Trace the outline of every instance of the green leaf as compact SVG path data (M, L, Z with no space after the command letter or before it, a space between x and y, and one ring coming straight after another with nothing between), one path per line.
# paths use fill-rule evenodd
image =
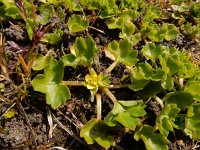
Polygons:
M119 113L115 118L115 120L119 122L120 124L129 129L134 130L135 130L136 126L139 126L141 123L139 118L132 117L129 112L121 112L123 113Z
M154 96L161 91L161 87L160 82L158 82L150 81L142 90L138 91L137 92L138 95L143 99L149 99L149 98Z
M174 75L175 74L179 72L177 71L179 71L181 66L181 62L178 57L177 58L174 54L174 57L170 56L172 57L169 56L166 60L166 64L170 71L170 73L169 71L170 75Z
M173 104L171 103L177 104L178 107L182 109L184 109L191 105L193 101L193 97L190 93L182 91L178 91L180 92L172 92L167 94L163 99L164 102L165 100L166 104Z
M164 77L165 73L164 71L163 71L159 68L158 68L153 72L155 73L151 76L151 80L154 81L159 81Z
M151 65L147 62L143 62L145 63L140 63L139 66L139 71L143 73L144 75L144 79L149 80L147 79L151 79L151 77L153 74L153 69Z
M57 43L61 40L63 33L64 32L60 29L55 29L53 33L48 33L43 36L41 40L42 42L46 42L51 44L54 45L59 44Z
M161 81L161 85L164 89L168 90L172 90L172 89L174 86L174 78L170 76L165 76Z
M138 68L134 67L133 69L132 67L131 74L131 78L130 76L131 82L131 83L133 83L128 86L131 90L138 91L144 88L150 81L145 79L144 75L141 71L140 72Z
M184 132L188 135L189 135L191 139L198 140L200 139L200 118L199 120L200 116L200 105L199 103L195 103L191 105L188 109L187 116L185 118L185 127Z
M132 22L128 21L126 22L125 23L122 28L122 31L119 36L121 38L131 38L131 37L135 31L135 27L136 28L134 24Z
M44 74L40 74L35 77L32 81L31 83L33 86L34 90L39 92L44 93L46 98L47 104L50 104L53 109L56 109L68 99L70 99L71 95L69 90L68 87L63 84L62 81L64 73L64 65L62 61L61 60L57 61L51 57L48 62L47 60L44 69ZM50 57L49 55L48 57Z
M62 9L59 5L56 10L56 14L61 21L64 21L65 19L66 14L64 10L65 9Z
M13 108L5 112L2 116L6 118L4 119L9 119L14 117L14 116L18 114L17 110L16 110Z
M96 136L92 134L91 133L91 132L95 125L98 121L97 119L93 119L88 122L87 123L84 127L81 128L80 133L80 137L84 137L85 141L89 144L93 144L95 141L94 137Z
M85 19L79 15L73 15L69 18L68 23L68 28L71 33L79 32L85 30L89 27L89 21Z
M134 33L136 34L132 35L131 40L133 46L137 44L138 42L142 41L141 37L141 33Z
M113 17L106 20L106 25L107 25L109 29L121 28L124 24L124 19L121 17L117 18Z
M138 59L136 58L138 54L138 51L134 50L132 50L132 46L128 39L126 37L125 39L118 41L120 42L115 41L115 40L110 43L109 43L108 47L108 51L115 57L115 61L118 61L125 65L129 66L133 66L137 63Z
M164 35L165 40L169 41L176 37L179 32L177 28L172 24L166 24L168 23L164 24L163 28L166 28L166 32L167 31Z
M82 9L80 5L79 1L75 0L64 0L65 5L71 10L69 11L81 11Z
M34 61L32 67L33 70L40 70L44 69L44 68L46 64L45 60L46 61L50 62L49 61L50 57L45 56L39 53L38 53L34 59Z
M157 125L160 132L162 134L166 136L168 136L169 132L169 131L173 131L173 127L177 128L178 126L177 127L174 123L177 116L180 111L180 108L177 108L177 105L172 103L173 104L170 104L166 105L162 111L160 113L156 119L156 125Z
M103 121L95 119L91 119L83 128L82 126L80 133L80 137L84 137L85 141L89 144L93 144L96 141L98 144L107 149L114 144L114 138L113 134L108 134L110 133L117 132L115 131L119 131L122 129L118 126L119 127L110 127L103 122Z
M1 0L0 2L4 4L2 5L5 6L0 8L3 9L4 9L5 16L12 17L14 19L19 19L20 18L19 11L16 5L15 6L15 1L13 0Z
M137 126L141 125L141 121L140 121L139 117L143 116L146 114L145 109L144 111L145 105L141 102L143 101L119 101L115 103L112 110L109 113L104 119L105 123L109 125L110 126L116 126L117 124L117 122L124 126L125 127L131 130L135 130L136 126Z
M97 48L95 42L92 38L91 36L87 36L85 39L77 37L75 41L74 46L72 46L70 50L71 50L71 54L64 55L62 58L63 61L65 66L69 66L76 67L78 65L86 66L91 67L91 66L96 55L99 50L99 48Z
M1 92L5 92L5 85L2 83L0 83L0 95L1 93Z
M194 100L198 101L199 103L200 101L200 79L196 80L197 79L191 79L189 80L188 80L184 88L184 91L189 93L193 96Z
M54 9L52 5L46 4L44 4L40 6L39 9L40 15L36 16L39 18L37 18L39 23L43 25L45 25L49 22L52 17L54 13Z
M140 130L136 132L134 136L135 140L137 140L137 141L141 138L145 144L146 149L149 150L168 150L168 148L167 144L171 143L170 142L167 138L167 137L159 133L154 133L154 131L153 127L152 127L148 125L144 125Z
M155 60L161 55L163 50L161 46L157 46L153 43L148 43L143 47L142 52L142 54L148 59Z
M39 23L35 22L37 21L30 18L29 17L26 21L26 29L30 40L32 40L34 33L34 31L38 24Z

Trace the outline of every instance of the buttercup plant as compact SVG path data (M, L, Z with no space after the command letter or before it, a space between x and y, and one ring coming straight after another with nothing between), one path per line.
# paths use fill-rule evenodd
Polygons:
M184 2L179 7L178 4L171 6L172 13L163 11L158 5L150 4L140 0L136 1L126 0L112 0L108 1L98 0L82 0L78 1L74 0L40 0L38 6L32 1L21 0L19 1L9 0L11 1L0 0L3 14L0 18L7 19L11 18L24 20L26 29L31 45L28 52L23 57L20 55L21 64L29 69L25 72L22 79L25 80L24 76L31 80L31 84L34 90L45 95L46 101L54 110L65 104L72 96L70 89L74 86L83 86L90 91L90 103L96 102L96 118L92 117L80 130L80 137L83 137L88 144L92 144L97 143L104 148L108 149L112 146L117 146L116 137L122 133L126 133L133 134L133 139L137 141L142 139L147 150L163 150L168 149L168 144L170 144L169 135L172 131L175 135L177 130L181 130L192 139L196 140L200 140L199 114L200 106L200 75L199 66L191 62L186 50L181 51L177 48L173 46L169 46L170 41L175 39L178 35L183 34L189 35L198 42L199 32L199 5L194 2L188 8ZM115 30L118 38L110 39L102 46L95 37L95 34L91 34L91 30L105 34L107 33L91 26L100 20L104 24L107 31ZM87 73L82 80L63 80L67 68L70 67L76 69L80 66L85 67ZM117 99L111 89L117 89L124 88L132 90L135 95L133 99ZM148 123L148 103L154 101L159 105L159 111L154 120L154 125ZM95 58L99 57L100 52L105 54L105 58L112 61L108 66L100 71L95 68ZM112 74L119 64L124 67L123 77L128 81L125 82L122 78L117 85L112 80ZM110 99L110 106L107 115L102 115L104 95ZM39 53L37 48L38 44L47 44L51 48L44 54ZM62 45L62 55L52 55L59 45L59 43L69 43L69 49ZM190 14L193 18L193 22L180 21ZM65 41L68 35L75 39L72 43ZM178 20L178 23L166 22L171 19ZM60 20L64 25L62 27L54 21ZM40 73L35 76L31 74L31 68L34 73ZM194 32L189 31L189 27L195 28ZM95 17L90 13L96 13ZM92 24L90 21L91 17L93 20ZM25 61L29 62L27 67Z

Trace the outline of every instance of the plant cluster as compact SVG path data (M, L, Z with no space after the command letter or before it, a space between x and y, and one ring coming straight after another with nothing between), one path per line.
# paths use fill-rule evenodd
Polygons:
M186 50L180 51L175 47L169 47L163 44L172 40L180 34L188 35L193 40L199 41L200 31L200 5L192 1L187 5L186 3L176 4L171 4L171 11L164 12L159 5L149 4L141 0L136 1L128 0L86 0L82 0L78 1L74 0L40 0L37 6L33 1L19 0L0 0L2 4L0 14L2 19L23 19L25 23L28 36L32 43L31 47L24 57L29 65L23 64L23 58L19 57L26 77L31 78L31 69L36 72L44 69L43 74L39 74L34 77L31 82L34 90L45 94L46 101L54 110L71 98L70 86L84 86L91 92L91 102L96 101L96 109L97 117L90 120L81 128L80 135L88 144L92 144L96 142L103 147L107 149L116 144L115 137L126 129L126 132L132 133L135 140L143 140L147 149L167 149L170 142L168 138L169 133L177 130L181 130L192 139L196 140L200 139L200 78L200 72L199 67L191 62ZM76 37L75 42L71 45L69 53L55 59L51 54L52 50L44 55L37 52L31 54L38 42L49 43L52 47L61 41L65 32L56 25L55 18L64 23L67 18L67 34L75 35L81 32L88 35L81 37ZM96 20L104 21L110 30L115 29L119 31L119 40L114 40L109 43L103 48L96 44L92 36L88 34L88 30L96 29L92 26ZM63 81L64 69L69 66L73 67L82 66L87 68L88 73L85 77L85 81ZM129 72L128 76L129 82L116 85L111 85L111 71L119 64L123 64ZM94 59L102 49L113 62L108 68L98 74L93 67ZM157 101L161 109L155 120L154 126L149 125L146 121L148 115L145 109L149 101ZM119 88L126 87L134 91L137 96L132 100L118 100L113 94L110 89ZM106 116L102 116L102 94L107 95L114 106ZM138 50L136 47L142 44L142 48ZM52 33L48 32L53 28L55 28ZM66 13L66 8L69 13Z

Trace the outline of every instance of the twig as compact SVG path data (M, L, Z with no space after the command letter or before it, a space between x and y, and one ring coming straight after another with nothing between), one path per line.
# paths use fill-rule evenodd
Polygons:
M20 101L17 99L16 102L18 107L20 111L24 117L30 129L31 133L33 139L32 140L34 148L37 150L37 146L36 137L33 129L32 128L31 124L26 114L26 112L25 112L23 107Z
M101 30L91 26L88 27L99 32L105 34L105 32Z
M51 140L53 135L53 130L54 128L52 116L49 108L47 106L47 118L50 129L49 130L49 134L48 135Z
M48 150L56 150L54 149L63 150L69 150L58 146L55 147L53 147Z
M66 119L71 123L77 128L79 129L84 126L82 123L79 125L78 125L67 116L62 113L59 109L57 109L59 113L63 115L65 119ZM73 118L75 116L74 114ZM75 118L77 119L76 116ZM73 115L73 114L72 113L72 115Z

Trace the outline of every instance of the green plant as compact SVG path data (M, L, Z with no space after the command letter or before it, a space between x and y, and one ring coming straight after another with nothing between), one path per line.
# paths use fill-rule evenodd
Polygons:
M36 72L44 69L44 73L37 74L31 81L34 90L39 92L45 94L46 101L54 110L71 98L70 86L84 86L90 91L91 97L91 102L96 101L96 118L92 118L80 129L80 135L89 144L97 143L107 149L112 146L116 146L115 137L124 130L132 134L135 140L143 139L146 149L168 149L169 140L168 136L170 132L175 132L174 129L182 131L193 139L199 140L199 129L200 75L199 67L191 62L186 50L181 51L177 48L172 46L166 46L167 43L174 39L177 35L182 34L188 35L197 41L199 36L199 5L193 2L188 7L184 2L180 5L172 5L173 12L166 13L155 4L149 4L142 1L123 0L119 2L115 0L108 1L98 0L79 1L73 0L41 0L42 4L36 7L33 3L26 1L7 1L1 0L3 13L2 18L7 19L10 17L14 19L23 19L26 25L27 33L32 43L27 60L33 61L30 66ZM94 23L98 19L106 24L109 30L118 29L119 33L118 37L105 45L97 45L89 31ZM60 58L51 56L52 51L59 42L63 42L62 36L68 34L71 36L82 35L82 37L77 37L70 47L66 54ZM70 67L76 68L79 66L84 66L87 73L82 81L78 81L74 80L64 81L65 67ZM101 72L94 69L94 60L100 51L106 54L113 62ZM156 101L159 105L160 110L154 120L155 125L151 126L145 121L149 119L146 110L147 105L149 101ZM122 100L116 98L111 89L117 88L130 88L136 95L134 99ZM123 65L128 75L124 73L123 76L129 81L125 82L121 81L118 85L112 84L112 75L113 71L119 64ZM39 53L31 55L32 50L39 42L50 43L53 49L49 50L45 56ZM102 95L105 94L111 101L108 115L102 115ZM54 16L63 23L63 28L67 27L68 32L58 28L53 20ZM90 12L98 12L92 24L90 22L91 16ZM69 9L69 14L65 15L65 4ZM188 16L192 16L192 22L186 21ZM176 20L169 23L166 20L168 19ZM51 33L48 32L53 28L55 30ZM65 25L65 17L68 20ZM28 68L25 63L24 68Z

